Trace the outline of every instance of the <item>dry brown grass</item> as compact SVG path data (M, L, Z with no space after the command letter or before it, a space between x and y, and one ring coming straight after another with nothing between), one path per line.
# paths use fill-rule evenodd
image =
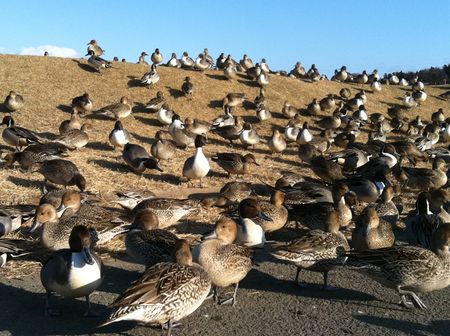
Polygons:
M220 71L200 72L158 67L161 79L152 89L134 86L137 80L148 70L148 66L126 63L114 63L114 68L103 72L103 76L87 71L86 61L51 57L0 55L0 97L5 97L12 89L24 96L26 107L15 117L16 124L41 132L57 133L59 124L69 116L63 106L69 105L72 98L86 92L91 95L96 109L118 101L122 95L128 96L135 104L136 113L124 120L124 125L134 136L135 141L148 149L156 131L161 129L155 115L143 112L140 106L155 96L157 90L163 91L171 107L183 118L188 116L209 121L222 114L221 101L228 92L244 92L250 102L259 93L259 89L243 77L230 81L225 79ZM162 162L163 173L148 171L142 178L128 170L122 161L119 152L113 152L107 140L114 123L113 120L89 119L95 128L90 133L90 144L79 151L71 153L70 158L80 169L88 181L88 191L99 195L101 199L108 200L115 190L150 190L161 196L186 197L191 193L215 191L231 179L227 178L218 166L212 163L212 175L204 180L204 189L200 190L180 180L182 166L186 158L192 154L194 150L180 151L178 157L170 163ZM329 93L337 94L342 87L349 87L354 94L362 87L355 84L345 84L328 81L313 83L272 75L267 91L269 109L275 113L275 118L255 125L261 136L268 137L274 127L286 126L287 120L279 114L286 99L299 109L305 107L314 98L320 99ZM19 170L3 169L0 173L0 203L34 203L40 195L41 174L35 173L24 173ZM299 166L295 147L291 147L284 155L270 155L266 144L259 144L256 148L256 158L262 167L243 179L257 183L261 179L269 183L273 182L280 176L278 171L288 169L310 175L310 169ZM367 109L369 113L377 112L386 113L389 104L400 104L406 89L396 86L384 86L382 92L376 94L368 93ZM422 107L410 110L411 118L418 114L426 119L441 106L448 112L450 104L435 98L447 88L439 87L427 87L429 97ZM213 134L204 150L208 156L218 151L231 151L246 152L240 147L231 148ZM194 84L194 100L189 100L178 95L185 76L190 76ZM255 110L240 107L235 114L247 117L251 121L255 121ZM200 217L203 222L213 221L218 212L203 212ZM112 250L118 250L119 246L112 245ZM371 90L367 85L364 89Z

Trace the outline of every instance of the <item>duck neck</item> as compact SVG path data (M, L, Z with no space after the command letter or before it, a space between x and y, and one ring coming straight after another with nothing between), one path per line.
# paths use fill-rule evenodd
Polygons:
M391 161L390 166L389 164L390 168L391 168L397 164L397 158L392 154L384 152L382 152L382 155L390 159Z

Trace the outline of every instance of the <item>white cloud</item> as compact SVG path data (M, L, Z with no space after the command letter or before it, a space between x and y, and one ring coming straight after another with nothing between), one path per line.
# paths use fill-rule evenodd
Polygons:
M41 45L43 46L32 47L28 47L22 48L20 52L18 53L21 55L36 55L43 56L45 51L47 51L48 52L50 56L62 57L75 58L79 57L79 54L74 49L68 48L49 45Z

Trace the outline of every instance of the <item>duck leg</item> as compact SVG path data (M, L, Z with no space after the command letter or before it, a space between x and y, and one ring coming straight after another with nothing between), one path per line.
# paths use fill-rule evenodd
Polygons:
M46 297L44 309L44 315L45 317L54 316L60 316L61 314L61 312L57 310L54 310L50 308L50 304L51 292L47 292L46 295Z
M324 283L321 289L324 290L335 290L336 288L332 286L328 285L328 271L325 271L324 273L323 271Z
M236 283L234 293L232 297L223 301L218 304L221 305L227 305L232 304L230 305L234 306L236 302L236 297L239 283Z
M85 317L96 317L100 316L100 314L92 310L91 307L89 295L88 295L84 298L86 298L87 310L83 315Z
M415 307L423 310L428 308L426 306L421 300L414 292L401 289L399 285L397 288L397 292L401 295L401 300L400 304L401 304L407 308L411 308ZM412 302L407 301L406 296L410 296L412 300Z
M181 323L170 320L168 322L161 325L163 331L164 330L168 330L166 335L169 336L171 335L171 329L174 328L178 327L182 325Z

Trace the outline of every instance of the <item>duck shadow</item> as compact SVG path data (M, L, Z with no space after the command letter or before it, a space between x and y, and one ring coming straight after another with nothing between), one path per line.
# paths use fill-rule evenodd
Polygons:
M152 118L148 118L139 116L135 116L135 119L141 122L146 125L150 126L159 127L164 126L159 120Z
M6 107L4 103L0 103L0 112L6 113L10 113L10 112L7 107Z
M92 113L92 114L86 116L85 118L88 119L103 121L109 121L114 120L116 119L109 116L101 114L96 113Z
M63 112L70 113L71 113L72 109L73 108L69 105L59 104L57 107L57 109Z
M247 116L243 116L244 123L245 122L251 123L249 124L259 123L260 121L256 116L248 115Z
M135 139L142 143L146 143L147 144L153 142L153 139L145 136L142 136L136 133L132 132L129 134Z
M279 112L275 112L271 111L272 117L278 119L290 120L290 118L288 118L281 113Z
M104 151L110 151L114 148L112 146L104 142L96 141L92 142L89 142L85 147L90 149Z
M140 87L142 86L141 83L140 79L133 77L127 82L127 86L130 88Z
M166 88L171 96L176 99L184 96L184 94L181 90L166 86Z
M228 80L228 78L226 76L222 75L210 74L206 74L206 76L212 79L219 80Z
M109 160L99 159L95 159L90 161L89 162L102 167L110 170L116 172L128 173L130 170L127 165L121 162L107 161Z
M217 108L223 108L223 100L212 100L208 103L208 107L216 109Z
M24 179L22 178L12 176L8 176L7 180L16 185L17 186L28 188L34 188L38 189L42 188L43 184L43 181L37 180Z
M242 104L243 108L246 110L254 110L256 109L256 105L252 102L248 100L244 100Z
M250 87L260 87L258 83L255 81L250 80L246 80L238 79L237 81L240 83Z
M179 185L181 182L181 180L179 176L177 176L170 174L162 173L158 175L154 174L145 174L145 177L154 181L168 183L174 185Z
M448 330L449 324L448 320L433 320L426 324L410 321L404 321L397 319L384 317L380 317L367 315L354 315L353 318L364 323L377 326L382 327L404 333L410 335L417 336L421 336L426 334L430 334L440 336L448 335Z
M94 73L100 73L100 72L89 65L90 64L80 62L79 60L74 60L76 59L72 60L76 63L77 63L78 67L87 72Z
M176 225L177 233L184 234L186 234L203 235L212 231L213 226L211 223L205 222L191 221L187 220L189 221L184 221Z
M138 102L134 102L134 104L132 108L132 112L135 113L147 113L149 110L146 109L146 105L142 103Z

